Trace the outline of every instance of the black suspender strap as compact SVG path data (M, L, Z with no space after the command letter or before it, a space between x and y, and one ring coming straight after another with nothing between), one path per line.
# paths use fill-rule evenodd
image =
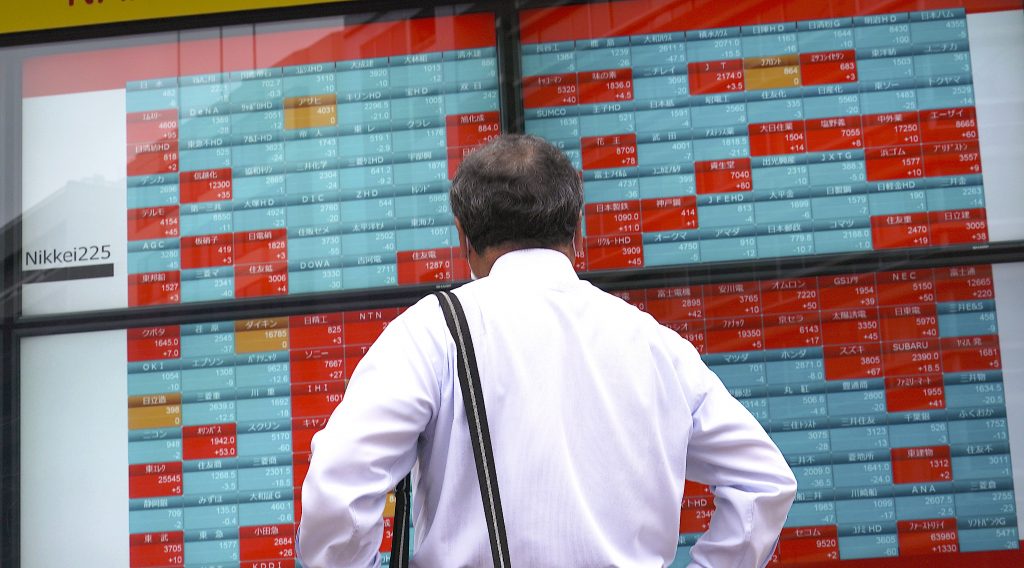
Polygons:
M493 563L496 568L511 568L508 543L500 500L497 477L477 362L465 313L457 297L452 292L440 291L434 294L438 299L448 327L456 345L457 368L466 412L492 554ZM405 477L396 490L396 505L391 567L396 568L407 568L409 555L409 477Z

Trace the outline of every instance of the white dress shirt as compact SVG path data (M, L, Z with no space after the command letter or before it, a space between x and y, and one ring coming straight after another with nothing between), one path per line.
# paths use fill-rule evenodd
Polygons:
M670 565L676 553L684 478L711 485L717 506L708 530L691 550L693 567L761 567L769 558L794 496L797 483L780 452L751 414L733 398L688 342L640 310L578 278L565 255L543 248L503 254L488 275L455 291L465 308L480 370L513 567L653 567ZM455 346L435 297L429 295L390 324L357 367L344 397L324 429L314 436L312 462L303 487L299 553L305 568L378 566L385 494L413 469L414 567L484 567L493 564L455 361Z

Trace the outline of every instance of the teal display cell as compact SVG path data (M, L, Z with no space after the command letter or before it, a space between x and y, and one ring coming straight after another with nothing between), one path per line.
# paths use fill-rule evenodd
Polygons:
M235 368L236 381L239 389L247 389L263 387L274 387L285 386L290 383L290 364L282 354L281 361L271 363L249 364L238 364Z
M806 96L802 99L805 119L814 119L855 115L861 114L861 107L859 94L842 94L840 95L828 95Z
M322 170L320 171L289 173L285 175L286 183L286 192L293 195L302 194L319 194L317 195L309 195L309 198L301 201L305 203L317 203L331 201L331 192L337 192L340 186L338 170ZM289 225L292 225L292 220L289 216Z
M826 51L849 50L855 48L853 29L849 27L837 27L830 29L804 30L798 32L798 44L800 53L822 52Z
M993 382L989 383L983 383L959 385L947 385L945 389L947 404L947 408L963 408L1001 406L1005 405L1004 389L1002 382Z
M767 378L768 384L795 384L806 385L821 384L825 381L823 359L817 358L808 358L808 359L774 361L766 361Z
M288 254L289 260L302 262L317 259L325 259L331 261L340 258L342 251L340 235L335 234L326 236L308 237L292 237L288 239Z
M958 541L960 552L970 552L1000 550L1017 550L1020 546L1018 527L1007 527L980 529L958 529Z
M894 424L889 425L889 433L890 445L895 448L946 445L950 444L947 422L922 422L920 423Z
M402 153L421 152L446 148L446 132L444 128L431 128L427 129L407 130L397 130L392 133L393 152L397 153Z
M239 505L239 517L241 526L267 525L293 523L295 521L294 514L294 506L291 498L292 490L278 492L283 500L262 502L244 502Z
M497 89L489 89L487 90L476 90L446 94L443 98L443 105L447 115L451 115L484 112L499 111Z
M448 165L447 160L432 160L426 161L396 164L393 166L395 185L423 184L428 184L432 182L448 182Z
M857 62L857 73L859 81L864 84L876 81L899 80L914 77L915 73L915 67L911 56L903 56L888 58L864 59Z
M254 112L234 113L230 115L231 121L231 131L234 135L257 134L263 134L267 132L275 132L283 130L284 126L284 115L281 109Z
M826 398L824 394L803 395L774 397L768 397L769 415L772 420L787 420L803 418L820 418L828 415L828 408L826 404Z
M587 181L584 185L584 199L585 203L595 203L610 202L639 199L640 195L639 186L639 180L636 178L627 178L623 179L601 180L593 180Z
M194 541L188 541L184 543L184 553L190 565L201 563L213 564L224 563L237 563L239 559L239 541L235 539L224 539L222 540Z
M994 491L964 492L954 495L956 513L963 517L986 516L995 514L1002 515L1014 515L1016 511L1014 492L1010 490Z
M759 387L766 384L766 371L764 363L756 363L720 364L712 364L708 366L720 379L727 388Z
M399 219L405 219L425 217L451 216L448 191L433 193L394 197L394 205L395 217Z
M777 100L753 101L747 102L747 121L752 124L793 120L802 120L804 116L803 103L801 99L781 99Z
M866 217L870 215L869 203L867 194L853 194L829 197L816 197L811 199L812 218L819 221L837 219L845 219L855 216Z
M815 253L822 254L872 250L871 230L867 228L859 228L855 229L846 229L814 231L815 244Z
M836 488L850 487L884 486L892 484L892 470L891 463L887 461L881 462L872 462L841 464L834 465ZM879 520L877 516L870 521ZM840 516L840 522L844 522Z
M443 66L441 62L432 62L428 63L423 63L393 66L389 68L390 74L390 79L392 87L398 89L404 89L409 87L439 85L443 83L446 79L443 74Z
M236 401L232 400L221 400L217 401L182 404L182 425L187 426L197 426L202 425L235 422L237 418Z
M192 471L183 472L183 491L187 495L210 493L235 492L238 488L238 472L233 469L214 469L216 470Z
M632 112L612 112L601 114L585 114L580 116L580 129L582 137L598 136L631 133L636 131L634 117Z
M633 82L633 90L634 100L641 101L657 99L678 99L688 97L689 93L688 77L685 73L685 63L679 67L679 74L658 75L651 77L634 77Z
M278 77L271 77L253 80L233 81L229 84L228 100L232 103L250 103L266 101L279 101L283 95L283 80Z
M392 286L397 285L397 266L393 263L388 264L347 267L342 269L342 277L345 289L359 289Z
M682 546L677 548L677 553L670 567L671 568L684 568L690 565L691 559L690 551L693 546Z
M218 147L192 150L179 150L179 167L181 171L188 171L212 169L227 168L231 166L231 157L232 151L230 147Z
M223 324L216 324L221 332L208 332L200 334L182 334L181 339L181 351L184 358L211 357L224 357L234 353L234 326L228 321Z
M351 167L338 170L341 193L342 197L356 197L363 191L370 188L378 188L392 185L394 181L393 165L376 165L365 167Z
M180 269L180 251L177 249L168 249L166 250L159 250L131 252L128 253L128 273L131 274L151 272L172 271Z
M228 528L239 526L238 504L232 503L202 506L184 507L184 526L185 530ZM215 494L210 496L210 502L216 502L221 495Z
M130 534L180 531L184 528L182 508L168 508L164 509L129 510L129 530Z
M216 115L214 116L205 116L183 117L179 120L179 128L178 133L179 137L182 141L206 139L223 137L231 134L231 119L229 115Z
M258 456L282 454L291 454L292 448L291 431L278 431L274 432L244 433L237 435L237 447L239 457ZM239 486L243 489L248 489L244 486Z
M128 372L127 391L128 396L137 396L177 392L181 390L181 375L180 371L175 370L171 371L137 372Z
M445 82L450 83L483 82L496 83L498 75L497 70L497 60L493 56L474 59L467 59L447 60L442 63L442 70Z
M643 45L635 43L631 47L631 59L633 68L652 67L656 66L665 67L677 66L680 72L685 72L687 60L686 55L686 44L682 41ZM637 38L635 36L632 41L636 42Z
M754 212L754 203L747 203L716 205L706 205L698 208L698 225L703 229L723 227L738 227L755 223ZM750 238L752 247L753 238Z
M379 231L377 232L367 232L347 234L341 236L341 249L345 255L369 255L391 253L396 252L396 246L395 242L396 236L394 231Z
M937 494L933 495L919 495L895 497L895 508L897 520L912 520L946 518L951 518L956 516L953 494Z
M956 445L963 444L978 444L998 442L1007 442L1008 438L1007 422L1006 418L991 418L987 419L950 421L948 425L950 444Z
M181 115L188 116L189 112L185 109L194 109L198 110L212 108L228 101L227 94L229 86L218 82L216 83L189 85L181 85L178 89L178 94L180 107L183 111Z
M867 426L862 427L834 428L830 430L830 438L833 452L844 452L878 450L883 450L889 447L887 426Z
M860 26L854 28L854 36L856 47L860 49L866 49L888 47L905 47L911 45L912 41L910 23L900 22L882 25ZM860 60L858 64L858 73L860 70L860 63L866 60Z
M940 337L980 336L993 335L998 332L995 312L972 312L970 313L948 314L938 314Z
M744 36L741 39L743 57L766 57L777 56L781 54L794 54L798 52L799 47L796 32L791 33L771 34Z
M155 207L178 204L179 196L178 184L163 184L161 185L133 186L127 187L127 207L131 209L149 207Z
M576 170L582 170L582 157L580 149L565 149L564 153Z
M398 251L404 251L458 247L458 240L454 226L446 226L426 227L396 230L396 242Z
M576 50L576 62L579 72L593 71L613 69L624 69L631 68L632 64L630 54L630 49L627 45L620 47L615 47L595 49Z
M266 229L284 228L286 225L286 207L281 206L279 207L265 207L234 210L232 222L234 230L238 232Z
M700 262L700 244L696 241L682 242L646 243L643 246L645 266L663 266L694 263Z
M292 140L283 143L284 149L285 160L290 162L301 161L332 160L338 156L338 143L336 138L330 137L316 138Z
M1012 475L1009 454L995 454L993 455L961 456L952 456L953 479L959 481L1005 479L1010 479Z
M290 405L290 396L278 396L270 397L237 400L237 421L241 422L250 421L258 421L289 418L291 417Z
M738 260L756 258L758 254L755 237L742 237L738 238L716 238L700 241L702 261L710 261Z
M287 207L287 219L289 228L306 227L326 227L339 223L341 219L341 204L337 202L320 202L307 204L291 205Z
M828 393L828 403L830 416L873 415L886 412L885 390L866 390L864 391L838 392Z
M728 104L697 106L690 109L693 128L701 128L727 126L743 126L744 131L747 123L747 118L746 105L742 103Z
M126 111L130 113L178 108L178 88L168 88L166 89L132 90L126 92Z
M833 466L828 464L819 465L791 467L798 484L798 490L803 491L808 491L832 488L834 484Z
M341 268L320 268L304 270L289 270L289 291L294 294L336 291L343 289L342 272ZM315 265L317 261L311 261L310 264Z
M846 536L839 537L839 551L840 559L844 560L889 557L899 557L898 539L896 534L878 534L880 535Z
M639 195L641 199L661 198L679 196L691 196L696 194L695 174L682 174L680 175L664 175L646 176L638 178Z
M649 134L665 132L661 139L666 140L675 139L675 131L691 128L690 109L686 108L669 108L665 109L638 111L634 113L635 125L638 132ZM562 133L556 136L561 137Z
M395 216L395 198L368 198L341 202L340 220L344 223L358 223L385 222L388 227L392 227Z
M828 429L814 429L785 432L778 431L770 434L772 439L785 455L808 454L830 452L829 433Z
M762 422L768 420L769 416L767 400L762 398L743 398L738 400L751 414L755 419Z
M389 121L392 119L391 102L387 100L378 100L366 101L358 100L351 102L342 102L337 105L337 112L338 124L342 126L366 128L367 125L380 125L384 131L390 129Z
M809 182L809 168L805 165L790 165L775 167L756 167L752 169L752 183L754 192L774 192L774 190L799 189L807 186ZM806 206L809 210L809 200Z
M888 91L866 92L860 94L862 113L867 114L875 114L899 112L918 110L918 98L913 88L905 90L894 90Z
M443 97L439 94L435 95L395 99L391 100L392 120L396 123L410 127L415 127L418 121L426 119L434 119L445 116L443 105Z
M334 75L337 92L342 94L342 98L349 94L378 91L384 90L390 87L390 70L386 67L376 67L372 68L337 71Z
M836 500L837 523L841 524L852 523L869 523L883 521L892 521L896 519L895 506L895 500L891 498L875 498L871 499Z
M337 89L335 83L334 72L330 73L316 73L304 75L286 75L283 79L283 83L284 97L289 98L293 97L308 96L336 93Z
M129 464L159 463L164 462L178 461L182 460L182 446L180 437L175 439L160 439L140 441L129 441L128 446L128 454Z
M186 215L183 211L180 217L180 231L182 236L194 236L230 233L234 230L233 215L227 202L219 205L222 209Z
M962 18L914 22L910 24L914 43L920 45L929 43L950 42L967 39L967 21L963 16Z
M575 116L566 117L539 119L530 119L525 122L525 129L526 133L535 135L550 140L555 140L566 137L576 138L580 138L579 118Z
M973 86L968 84L964 85L924 88L917 89L917 102L920 109L925 110L950 108L974 106L975 102Z
M545 53L524 53L522 56L522 72L525 77L540 76L558 74L572 73L577 71L576 62L576 54L572 51L565 52Z
M926 200L929 211L943 211L948 210L981 208L985 206L984 190L982 186L976 186L946 187L926 190Z
M760 235L756 237L756 249L760 257L777 257L812 254L815 252L813 233L788 233L777 235Z
M672 165L691 162L694 158L692 141L687 140L681 140L670 142L642 143L637 145L638 163L644 166L652 166L666 164Z
M749 157L749 139L747 135L715 138L697 139L693 139L694 159L699 161L714 160L743 157Z
M947 75L968 75L972 72L969 52L954 52L914 55L913 65L917 77L935 77Z
M342 160L374 155L388 154L393 151L391 132L377 132L369 134L359 134L343 136L338 139L338 152Z
M900 213L923 212L927 211L926 195L924 190L913 190L909 191L898 191L879 193L873 193L868 196L870 214L873 216L878 215L891 215Z
M221 391L235 388L235 369L233 365L226 365L217 367L199 368L189 368L181 370L181 391Z
M286 490L291 489L293 483L292 472L292 466L273 466L271 467L263 467L245 468L238 470L239 480L239 486L242 491L277 489Z
M788 528L808 526L834 525L836 517L835 510L835 502L802 502L794 503L789 512L785 525Z
M743 56L741 41L739 37L730 37L710 40L691 40L686 42L687 52L687 59L692 62L707 61L716 61L733 59L737 59Z

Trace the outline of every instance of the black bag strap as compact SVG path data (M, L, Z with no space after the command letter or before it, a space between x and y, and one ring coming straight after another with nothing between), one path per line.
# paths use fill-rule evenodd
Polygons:
M458 371L472 444L491 547L493 563L496 568L511 568L509 550L498 486L497 476L476 357L465 313L457 297L450 291L435 292L451 334L455 341ZM409 547L408 540L408 498L409 482L407 477L399 485L396 506L392 560L392 567L404 568L408 566ZM398 511L402 504L401 489L404 484L406 510Z

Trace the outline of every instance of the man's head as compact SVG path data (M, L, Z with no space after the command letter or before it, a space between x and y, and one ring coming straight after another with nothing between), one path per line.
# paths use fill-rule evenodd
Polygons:
M576 170L561 151L542 139L527 135L502 135L470 154L462 163L454 179L450 195L452 210L473 253L483 256L493 252L538 247L572 251L573 241L578 229L583 203L582 183Z

